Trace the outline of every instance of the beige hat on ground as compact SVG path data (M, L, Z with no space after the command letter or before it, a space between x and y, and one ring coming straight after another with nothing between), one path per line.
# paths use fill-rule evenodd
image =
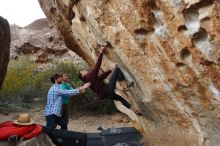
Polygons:
M19 114L19 115L18 119L13 121L14 124L21 125L30 125L34 124L34 120L29 117L31 116L27 113L22 113L24 114Z

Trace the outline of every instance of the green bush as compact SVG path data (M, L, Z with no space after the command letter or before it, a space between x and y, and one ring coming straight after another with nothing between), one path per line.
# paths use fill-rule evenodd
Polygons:
M43 71L38 71L38 65L32 62L26 57L21 57L17 60L14 60L10 61L8 68L7 74L1 90L0 93L0 99L1 103L15 103L19 104L23 103L27 103L31 102L33 98L38 97L45 97L48 89L50 85L49 80L48 80L50 76L52 71L51 70L42 72Z

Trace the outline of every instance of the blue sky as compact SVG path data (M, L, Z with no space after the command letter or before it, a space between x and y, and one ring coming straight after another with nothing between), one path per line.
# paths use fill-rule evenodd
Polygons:
M40 7L38 0L0 0L0 16L1 16L8 20L10 24L16 24L23 27L29 24L35 20L37 19L44 18L46 17Z

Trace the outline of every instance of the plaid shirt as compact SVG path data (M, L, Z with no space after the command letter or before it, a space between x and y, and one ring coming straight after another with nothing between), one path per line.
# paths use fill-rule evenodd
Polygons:
M45 116L51 115L54 114L59 117L61 117L62 100L62 96L68 96L68 97L79 93L79 89L68 90L62 89L61 90L60 85L56 84L53 84L51 88L49 89L48 93L47 104L45 108Z

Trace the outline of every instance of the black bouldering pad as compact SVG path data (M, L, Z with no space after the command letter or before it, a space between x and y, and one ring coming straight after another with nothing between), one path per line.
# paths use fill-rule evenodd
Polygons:
M87 142L87 134L85 133L70 131L54 129L55 130L48 130L44 128L44 132L49 136L55 145L60 146L86 146Z
M52 140L57 146L141 146L139 142L142 137L141 135L135 128L131 127L124 127L122 128L118 128L103 130L99 133L84 133L71 131L59 130L53 130L49 132L46 132Z
M139 142L142 137L138 131L135 128L131 127L126 127L124 128L116 128L112 129L102 130L100 134L87 134L87 146L96 146L94 145L101 146L138 146L140 145Z

